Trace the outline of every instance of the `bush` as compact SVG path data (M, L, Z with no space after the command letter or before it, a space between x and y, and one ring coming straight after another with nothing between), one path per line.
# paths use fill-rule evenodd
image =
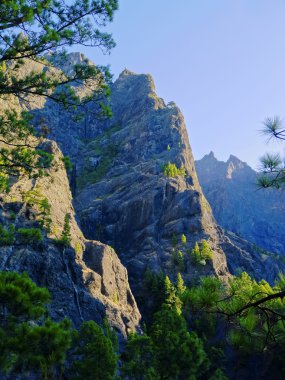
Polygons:
M13 224L11 224L7 227L4 227L1 223L0 226L0 246L8 246L13 244L15 239L15 228Z
M185 265L184 261L183 252L179 250L173 250L173 263L178 267L181 272L184 272L185 270Z
M19 239L21 243L26 244L37 244L43 241L43 237L42 232L39 228L19 228L17 232L19 235Z
M166 177L167 177L186 176L186 172L184 166L181 166L181 168L177 168L176 164L174 163L168 162L168 163L164 165L162 169L163 173Z
M79 255L81 255L83 252L83 248L81 244L79 243L81 242L76 242L75 245L75 253Z
M210 247L206 240L202 240L200 243L200 247L197 242L192 250L190 256L192 263L197 264L205 265L206 263L206 261L212 261L213 259L213 252Z
M15 221L16 220L16 216L15 212L11 211L9 216L10 220Z
M71 217L70 214L66 214L64 220L64 224L62 233L60 237L60 238L55 240L56 244L63 247L70 247L71 239L71 235L70 230L71 232L70 221Z
M73 166L71 160L69 156L65 156L60 158L63 163L65 167L66 171L68 171L72 170Z

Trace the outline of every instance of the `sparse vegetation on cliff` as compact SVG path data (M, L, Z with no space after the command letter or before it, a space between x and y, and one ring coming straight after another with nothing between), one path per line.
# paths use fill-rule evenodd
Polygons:
M207 261L209 261L213 260L213 252L210 247L206 240L202 240L199 245L197 242L192 250L190 256L192 263L196 264L200 264L205 265Z
M167 177L174 177L181 176L185 177L186 175L186 171L183 165L179 168L178 169L175 163L174 163L169 162L163 166L162 170L163 174Z

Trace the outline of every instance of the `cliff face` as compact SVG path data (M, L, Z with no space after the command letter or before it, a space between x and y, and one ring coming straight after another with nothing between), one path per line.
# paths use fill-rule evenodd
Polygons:
M113 117L91 140L86 142L84 148L78 155L79 164L77 171L77 190L74 204L80 219L80 224L84 233L88 238L100 240L113 246L128 269L132 286L137 288L146 268L156 271L163 270L172 276L178 270L173 263L173 238L180 242L182 233L187 237L186 247L181 248L185 265L184 278L191 280L195 275L208 274L216 274L225 278L228 274L225 256L219 245L220 232L215 223L209 206L200 188L197 178L190 146L182 114L174 103L166 105L156 96L152 79L149 75L137 75L125 70L113 85L111 102ZM214 261L199 269L192 265L186 252L202 239L207 239L215 253ZM163 166L169 162L175 163L178 168L184 166L187 175L168 178L163 174Z
M218 223L224 228L237 234L242 237L266 250L283 255L285 251L285 242L283 233L285 226L285 195L283 191L279 191L272 189L258 189L256 183L257 177L257 173L246 164L234 156L230 156L227 162L218 161L212 152L195 162L197 172L203 191L211 206L215 217Z
M25 178L14 183L9 194L1 196L0 211L0 223L6 228L13 223L15 230L15 240L12 245L1 247L0 264L0 270L14 270L20 272L26 271L37 284L48 288L52 296L50 312L54 319L59 320L67 316L77 328L83 320L94 320L101 324L104 317L108 317L112 325L125 337L129 331L137 329L140 319L140 315L128 283L127 271L123 266L112 248L96 241L89 241L85 239L75 220L68 180L62 160L62 155L55 142L45 141L42 148L55 156L55 166L49 172L49 176L35 180ZM42 216L42 211L38 206L38 200L45 198L50 203L51 232L47 234L43 231L44 237L42 242L33 241L27 242L22 241L18 232L22 228L39 228L39 221ZM59 238L63 227L64 218L66 214L70 214L71 242L71 248L59 247L55 240Z
M162 270L174 280L178 272L182 272L184 280L195 281L202 275L215 274L225 279L242 268L258 278L264 277L273 282L281 267L268 255L259 255L251 245L235 236L225 236L221 228L216 224L211 209L199 185L186 129L182 114L174 103L166 104L156 95L152 78L148 75L137 75L126 69L112 86L111 106L114 114L111 120L100 120L94 116L97 111L93 104L86 107L80 121L75 122L73 114L61 109L55 103L33 100L28 109L33 113L35 128L49 127L48 138L57 142L65 155L70 155L74 166L70 179L76 216L75 220L68 180L62 165L52 171L51 176L34 182L30 181L15 184L11 193L16 199L24 187L26 191L38 186L50 202L52 221L58 226L45 239L41 249L20 245L4 248L0 263L0 269L27 271L38 284L49 287L53 296L52 313L57 319L67 314L77 326L81 320L93 319L100 322L104 315L108 316L112 324L125 335L139 324L140 315L130 289L125 266L128 270L131 287L137 297L141 296L144 274L147 269L158 272ZM213 251L213 259L200 265L191 263L189 253L196 243L206 239ZM52 241L62 229L65 213L71 214L72 248L62 251ZM184 168L186 174L168 178L163 173L163 167L169 162ZM33 223L35 218L32 211L23 211L24 218L15 219L18 226ZM6 215L10 207L16 207L11 200L3 200L2 223L8 224ZM85 94L84 84L76 84L76 91ZM70 62L81 60L81 55L70 55ZM55 143L46 143L53 149L61 155ZM226 175L233 176L235 171L231 168ZM182 243L181 236L186 235L186 243ZM18 206L17 215L23 206ZM41 66L32 69L42 70Z
M173 102L166 105L163 100L157 97L153 81L150 75L139 75L125 69L112 87L111 105L113 113L112 120L99 120L93 116L96 110L89 106L80 122L75 123L71 115L58 110L54 104L47 102L44 108L33 111L38 125L42 119L50 128L50 137L59 143L64 153L70 155L74 164L74 169L71 179L75 207L80 225L85 236L89 239L99 240L114 247L123 263L128 269L131 285L138 296L145 270L164 271L174 279L178 271L182 271L185 279L191 281L202 275L215 274L224 279L242 268L258 278L264 277L271 281L278 275L278 265L266 255L254 265L252 264L259 258L254 246L240 241L237 245L238 237L226 237L214 220L211 209L200 187L197 177L186 128L181 112ZM213 261L203 265L191 265L188 252L202 239L206 239L214 252ZM178 168L184 166L187 175L168 178L163 174L163 166L169 162L175 163ZM183 270L175 262L174 253L178 250L182 252ZM237 163L234 158L226 174L229 178L234 174L234 168ZM181 244L182 233L186 236L187 241L186 245ZM228 271L227 256L232 260ZM173 248L173 241L178 241Z

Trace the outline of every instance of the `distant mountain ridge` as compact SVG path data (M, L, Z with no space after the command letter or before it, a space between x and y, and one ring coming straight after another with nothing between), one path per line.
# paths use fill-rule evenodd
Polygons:
M212 208L215 217L217 221L224 229L228 230L270 252L281 254L285 254L285 240L284 236L285 222L285 192L281 190L269 189L259 189L256 183L257 173L247 163L232 155L230 155L229 159L225 162L217 160L212 151L200 160L195 161L197 174L204 193Z

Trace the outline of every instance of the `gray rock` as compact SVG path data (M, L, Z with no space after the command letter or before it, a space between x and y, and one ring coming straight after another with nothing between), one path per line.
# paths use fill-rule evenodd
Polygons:
M136 330L139 326L140 314L129 286L127 272L112 248L97 241L89 241L84 238L76 222L71 202L72 198L66 173L61 159L62 155L55 142L46 141L43 147L55 156L54 166L49 172L49 176L33 180L24 178L13 184L10 194L2 197L0 212L0 220L2 224L7 225L11 222L9 218L12 210L16 214L14 223L16 228L23 228L38 227L38 210L22 202L22 194L31 190L36 191L48 199L51 206L51 216L52 222L51 231L47 236L45 233L43 242L38 244L23 244L16 240L15 244L9 247L1 247L0 264L0 270L27 272L39 286L47 287L51 293L50 314L56 321L66 317L70 318L74 326L78 327L83 321L94 320L102 325L103 318L107 317L112 325L125 338L130 331ZM71 247L64 249L58 247L54 240L59 238L63 227L64 218L65 214L70 214L71 240Z
M224 229L228 230L266 250L274 253L285 254L285 241L284 237L285 223L285 194L283 190L267 189L258 189L257 184L257 172L250 168L246 163L231 155L227 162L218 161L212 152L195 162L198 175L203 191L213 210L214 215L218 222Z

